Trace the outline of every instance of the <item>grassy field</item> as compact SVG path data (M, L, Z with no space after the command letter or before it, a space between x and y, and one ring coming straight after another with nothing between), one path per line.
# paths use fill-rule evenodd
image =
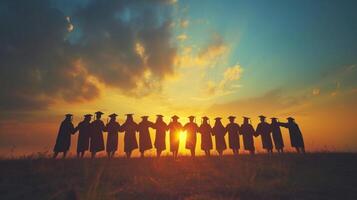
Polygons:
M182 157L175 161L168 157L158 159L152 158L141 159L137 158L129 160L123 158L108 160L103 158L94 160L87 159L81 160L74 159L56 160L40 158L36 159L32 158L5 160L0 160L0 199L84 199L88 200L101 199L185 199L189 200L210 199L357 199L357 154L345 154L323 153L321 154L308 154L304 156L295 154L277 155L270 157L266 155L257 155L253 157L242 155L238 157L226 156L222 158L214 157L209 158L201 157L194 159L187 157Z

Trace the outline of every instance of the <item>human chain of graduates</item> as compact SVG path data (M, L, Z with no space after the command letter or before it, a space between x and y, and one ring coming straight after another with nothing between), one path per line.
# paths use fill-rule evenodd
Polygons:
M63 158L65 158L71 144L71 136L78 132L77 149L77 158L83 158L86 151L90 150L92 159L99 152L106 150L108 158L113 158L118 148L118 136L119 132L124 132L124 151L127 158L131 157L132 151L138 148L143 158L146 151L155 147L158 158L165 149L166 151L166 132L169 132L169 149L175 159L177 159L180 140L180 134L183 130L187 134L185 144L185 148L190 150L191 156L195 156L197 134L201 134L201 148L205 153L206 156L210 156L210 152L213 148L212 137L215 137L215 149L221 157L224 151L228 148L225 140L225 135L228 134L228 144L234 155L239 154L240 144L240 134L243 140L244 150L249 151L250 155L255 155L254 137L261 136L262 147L266 150L268 154L273 154L273 145L278 153L284 153L284 143L280 127L284 127L288 129L292 147L296 149L297 153L305 153L304 140L299 127L294 118L288 117L286 123L279 122L277 118L271 118L271 123L266 122L266 116L259 116L260 122L255 129L251 124L248 117L243 117L243 123L240 125L235 122L235 116L228 116L229 122L225 127L222 123L220 117L216 117L213 127L210 125L209 118L204 116L200 125L195 123L195 116L189 116L189 122L183 125L179 122L179 116L173 115L169 124L165 123L163 119L163 115L157 115L156 121L152 122L148 120L149 116L142 116L142 122L136 123L133 118L133 114L126 114L126 120L121 126L116 120L117 114L113 114L109 115L110 120L105 124L101 119L103 112L99 111L95 113L95 118L92 122L93 115L89 114L84 115L84 119L75 128L72 122L73 114L66 114L60 126L56 141L53 158L57 157L59 153L63 153ZM149 129L155 129L155 140L152 145ZM107 141L105 146L103 132L107 132ZM139 143L136 136L137 131L139 134Z

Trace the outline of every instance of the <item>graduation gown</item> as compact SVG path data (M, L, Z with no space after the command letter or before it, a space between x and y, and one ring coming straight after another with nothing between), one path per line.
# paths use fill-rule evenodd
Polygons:
M272 123L271 126L272 133L274 144L276 149L280 149L284 147L284 144L282 135L280 127L280 123Z
M90 126L91 130L90 145L90 151L93 152L98 152L104 150L104 144L103 131L105 131L105 126L102 120L94 120L91 124Z
M154 123L153 123L149 121L142 121L138 124L139 140L139 148L140 152L142 152L144 151L152 148L152 144L150 135L149 130L150 127L154 127Z
M256 133L261 136L262 146L265 149L272 149L273 147L271 135L271 129L270 124L269 124L265 122L260 122L262 123L259 123L256 129Z
M156 130L154 145L157 150L162 151L166 149L166 140L165 140L167 128L167 124L163 121L156 121L154 125L154 127Z
M293 147L304 147L304 142L302 134L299 127L296 123L292 122L287 122L289 123L280 123L282 127L288 128L289 132L289 134L292 148Z
M126 121L121 127L121 131L124 131L124 152L130 152L133 150L138 148L138 144L136 138L136 133L138 125L133 121Z
M238 124L236 123L229 123L228 125L227 123L226 129L228 133L229 148L234 149L238 149L240 148L239 133L239 128L240 128Z
M185 125L183 129L186 131L187 134L185 148L187 149L194 150L196 148L196 144L197 136L198 126L197 124L193 122L191 124L190 122L186 124Z
M74 134L74 128L73 123L69 120L63 120L59 128L58 134L57 136L55 145L53 151L56 152L64 152L69 150L71 142L71 135Z
M181 123L179 122L170 122L168 126L168 128L170 132L170 150L171 152L176 151L178 151L179 146L180 132L182 129L183 128Z
M216 143L216 150L225 150L227 148L225 140L226 129L225 128L222 124L215 124L213 128L212 129L212 135L216 136L215 137Z
M108 133L106 147L106 151L109 152L117 151L118 147L118 133L120 129L120 124L118 122L114 121L110 121L106 126L106 130Z
M243 136L244 149L246 150L250 150L251 151L255 150L254 144L254 140L253 137L255 134L255 133L254 129L252 125L247 123L243 123L241 126L241 130L240 132Z
M205 151L206 150L211 150L213 147L211 133L212 133L212 129L210 125L211 124L206 123L205 124L201 124L201 125L198 130L201 134L201 149Z
M91 125L89 121L81 121L76 128L76 132L77 130L79 131L77 143L77 152L81 152L89 150L89 145L91 130Z

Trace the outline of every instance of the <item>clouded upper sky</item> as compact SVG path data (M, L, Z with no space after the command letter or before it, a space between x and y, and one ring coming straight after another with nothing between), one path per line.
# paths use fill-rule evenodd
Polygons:
M30 1L4 0L0 3L0 150L3 154L30 149L34 151L51 150L58 127L64 113L75 113L74 124L78 123L84 114L100 110L108 114L115 112L120 115L119 122L123 122L124 114L134 112L137 120L141 114L150 115L153 121L155 114L164 114L167 122L172 114L179 114L185 123L188 115L193 114L199 117L205 115L212 117L218 116L238 115L237 121L241 123L241 116L246 115L252 117L252 122L255 127L258 115L277 116L283 121L289 116L295 116L302 130L309 150L357 151L357 139L357 14L355 1L307 0L241 1L237 0L213 1L158 0L148 1L80 0L34 0ZM285 129L286 144L290 144Z

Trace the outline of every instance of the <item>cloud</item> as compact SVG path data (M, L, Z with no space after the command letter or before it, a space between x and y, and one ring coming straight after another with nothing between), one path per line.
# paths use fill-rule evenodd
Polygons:
M170 41L172 36L171 29L171 4L175 1L137 1L93 0L81 6L74 4L65 6L76 6L70 15L45 0L22 1L14 0L5 0L0 2L0 23L2 27L7 27L0 32L0 83L1 87L0 100L0 110L42 109L58 101L74 102L92 100L99 97L101 86L116 88L128 95L147 94L151 91L139 92L143 82L152 85L153 89L160 88L162 80L174 73L174 59L176 55L176 48ZM145 78L150 73L150 79Z
M182 52L178 55L177 54L176 60L175 62L177 66L184 67L202 67L204 68L209 67L213 67L219 64L224 61L228 54L230 49L228 45L224 42L223 38L218 34L214 34L212 37L203 48L196 50L198 51L193 51L192 47L188 46L184 47Z
M179 41L183 41L187 40L188 37L187 34L183 34L185 33L178 35L177 38Z
M189 20L185 19L181 19L183 20L180 20L180 27L183 28L187 28L189 25Z
M320 95L320 89L318 88L316 88L312 90L312 94L316 96L319 95Z
M240 79L243 72L243 71L242 67L238 64L234 65L234 66L226 68L223 74L223 79L218 82L208 81L205 89L204 90L205 95L209 97L210 98L218 96L222 96L230 94L235 92L236 89L241 87L241 85L234 85L233 82Z

